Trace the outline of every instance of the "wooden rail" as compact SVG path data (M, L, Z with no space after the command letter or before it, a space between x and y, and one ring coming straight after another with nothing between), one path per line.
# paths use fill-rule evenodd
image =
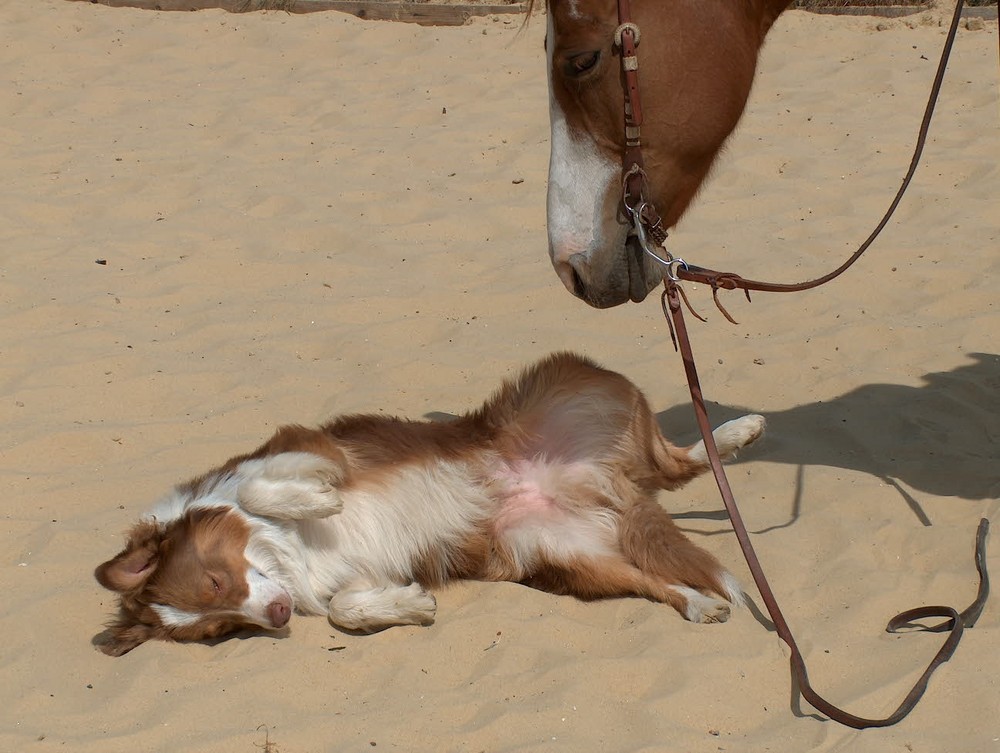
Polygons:
M450 25L464 25L471 17L499 14L523 14L528 7L524 3L501 4L446 4L381 0L80 0L115 7L130 7L150 10L173 11L190 11L208 9L221 9L232 12L245 12L267 10L303 13L333 10L348 13L364 19L408 22L431 26Z

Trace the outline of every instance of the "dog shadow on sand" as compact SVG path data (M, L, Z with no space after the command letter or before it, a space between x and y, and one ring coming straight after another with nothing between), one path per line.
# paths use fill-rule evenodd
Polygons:
M938 496L975 500L1000 499L1000 354L971 353L971 362L949 371L925 374L919 387L896 384L867 384L834 398L767 413L768 429L762 442L742 455L748 463L761 461L796 465L799 469L792 519L778 528L792 524L797 517L804 469L808 466L829 466L867 473L894 487L923 526L932 523L909 489ZM676 440L697 434L691 406L682 404L656 414L665 435ZM755 409L711 403L708 408L714 426ZM725 511L683 513L674 517L726 519Z

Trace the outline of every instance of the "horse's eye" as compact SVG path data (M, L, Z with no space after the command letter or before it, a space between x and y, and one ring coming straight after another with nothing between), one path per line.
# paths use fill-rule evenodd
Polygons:
M567 58L564 68L566 75L573 78L579 78L593 70L597 66L602 54L598 51L589 51L572 55Z

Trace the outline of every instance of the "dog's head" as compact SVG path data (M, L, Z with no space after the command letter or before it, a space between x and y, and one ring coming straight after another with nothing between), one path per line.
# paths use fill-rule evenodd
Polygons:
M165 524L152 520L141 521L132 528L124 551L95 569L95 577L102 586L120 595L119 617L108 627L107 641L98 647L108 655L119 656L150 639L177 640L201 640L218 637L247 628L279 629L286 625L291 615L292 600L286 589L246 561L246 549L252 529L238 512L225 507L191 509L178 519Z

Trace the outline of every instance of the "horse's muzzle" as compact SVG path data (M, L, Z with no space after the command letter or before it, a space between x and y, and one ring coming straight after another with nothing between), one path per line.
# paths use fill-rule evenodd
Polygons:
M650 264L636 238L628 237L619 248L619 253L605 265L596 264L586 253L577 253L553 260L553 266L567 290L591 306L597 308L610 308L630 301L641 302L660 281L662 276L657 276L658 266Z

